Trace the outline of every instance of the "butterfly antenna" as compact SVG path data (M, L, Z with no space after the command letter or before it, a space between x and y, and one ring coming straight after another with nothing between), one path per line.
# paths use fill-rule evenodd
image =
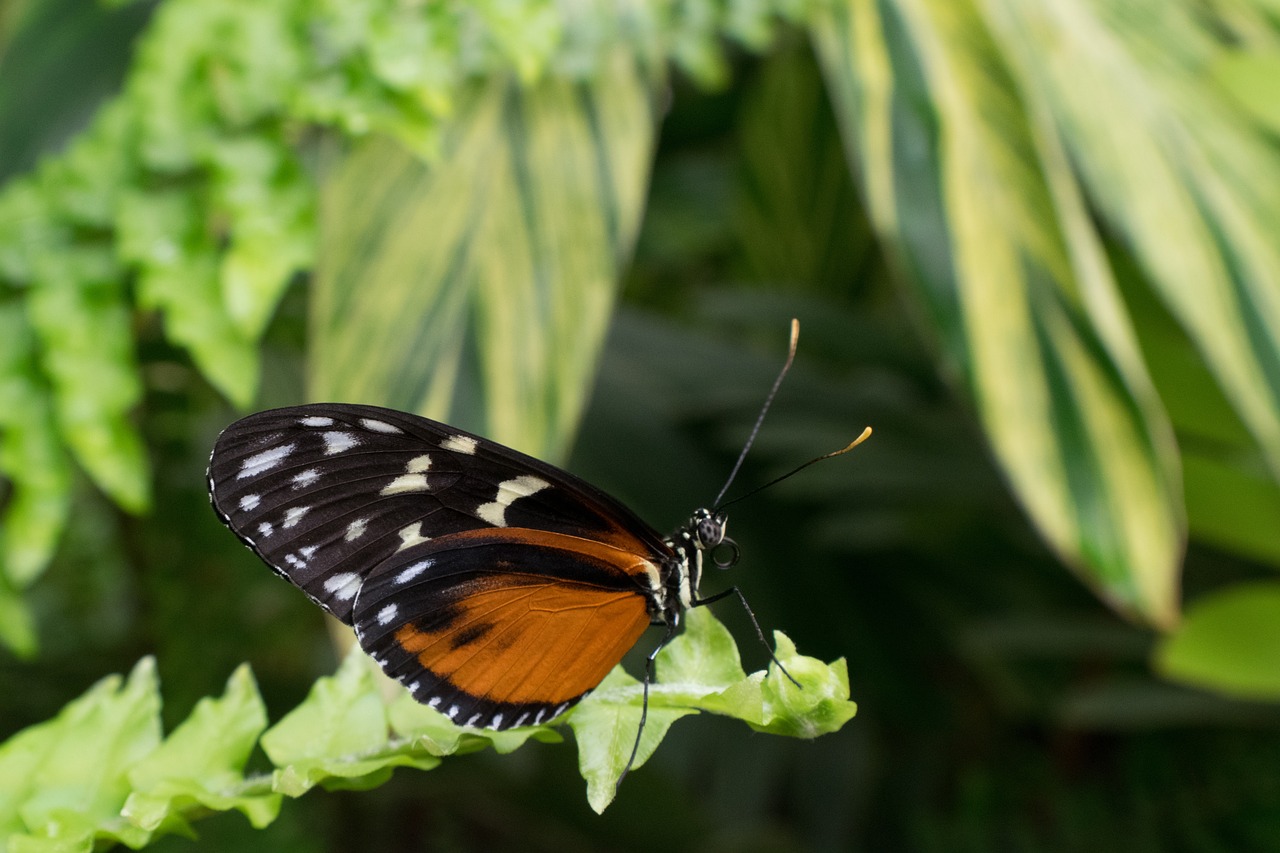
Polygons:
M727 507L789 478L815 463L847 453L867 439L872 433L872 428L868 425L859 436L846 446L841 449L816 457L800 465L789 472L770 481L722 505L715 506L717 512Z
M784 364L767 396L765 401L745 444L738 457L727 480L716 497L713 506L719 507L722 499L734 480L744 461L759 431L772 402L793 362L797 350L799 330L799 319L793 318L791 322L789 350Z

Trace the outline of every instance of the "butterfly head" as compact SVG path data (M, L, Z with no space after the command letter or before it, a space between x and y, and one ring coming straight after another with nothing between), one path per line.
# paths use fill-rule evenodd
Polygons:
M706 509L698 509L690 520L689 528L692 532L693 545L700 551L712 553L713 562L718 568L727 569L736 564L740 553L737 544L726 535L727 519L725 513Z
M711 510L703 508L694 512L689 525L694 534L694 544L701 550L710 550L715 548L725 541L725 532L728 521L723 513L715 513Z

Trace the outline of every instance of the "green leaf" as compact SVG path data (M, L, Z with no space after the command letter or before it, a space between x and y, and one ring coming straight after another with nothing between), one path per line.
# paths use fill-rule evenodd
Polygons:
M33 335L18 305L0 307L0 473L10 481L12 489L0 529L0 569L8 583L0 583L9 594L9 619L0 618L0 640L16 650L33 651L34 630L19 603L11 595L33 582L50 560L70 509L70 465L61 447L46 391L35 374Z
M313 189L283 140L244 136L218 142L211 155L214 165L213 190L216 209L238 224L219 266L220 288L226 312L240 334L251 342L261 336L294 272L309 266L314 260L315 218Z
M1188 512L1192 535L1198 540L1280 567L1280 540L1275 531L1276 520L1280 518L1280 487L1257 458L1234 459L1188 451L1183 457Z
M114 258L99 248L82 248L42 254L36 268L38 283L32 287L28 301L28 315L37 338L42 367L52 382L57 427L79 462L101 488L128 511L141 512L150 503L149 470L140 436L128 416L142 395L133 353L130 319Z
M121 260L137 267L136 299L141 308L163 312L167 336L190 351L208 379L233 401L247 406L256 388L258 360L255 342L236 328L225 307L219 284L220 253L205 226L201 200L187 189L179 187L166 190L130 191L122 194L117 225Z
M129 790L127 769L152 751L160 743L159 700L153 659L143 658L124 682L118 675L105 678L50 721L27 729L0 745L0 838L8 838L9 849L90 849L96 828L117 818ZM121 828L122 836L133 837L126 826Z
M1155 654L1155 665L1169 678L1243 698L1280 700L1280 584L1271 580L1237 585L1199 598L1190 605L1177 631L1163 639Z
M574 711L567 721L574 733L579 752L579 770L587 784L587 800L593 810L601 814L615 797L617 782L635 749L633 769L642 766L652 755L675 721L696 712L695 708L669 704L668 696L659 701L657 685L651 685L649 706L644 729L637 748L636 737L640 725L642 685L618 666Z
M423 167L384 142L372 142L348 157L327 185L322 209L323 251L312 303L310 397L370 401L451 419L544 458L562 456L580 414L613 304L620 269L628 254L638 225L653 134L648 77L621 57L594 83L546 79L528 91L501 75L471 89L445 139L440 160ZM468 316L483 387L483 422L472 408L450 416Z
M19 658L29 659L34 657L38 648L38 641L34 620L29 608L20 596L6 583L0 581L0 642Z
M1280 147L1248 117L1223 99L1210 69L1232 54L1212 18L1200 16L1192 5L1143 2L1117 16L1102 2L1031 4L1001 0L991 18L1005 50L1019 62L1028 99L1046 105L1091 199L1109 225L1129 244L1167 308L1186 329L1225 393L1261 447L1274 475L1280 476L1280 309L1274 296L1280 284L1280 247L1272 237L1280 214L1280 194L1257 191L1280 177ZM1047 33L1053 33L1053 51L1038 50ZM1151 54L1152 45L1161 45L1158 58Z
M648 712L638 749L635 745L643 699L643 686L619 666L573 711L568 720L578 742L580 771L588 784L588 802L598 814L614 799L616 782L636 748L633 770L646 762L676 720L700 710L738 718L760 731L808 739L837 730L856 714L856 704L849 700L849 684L843 659L829 665L798 654L788 638L776 632L777 658L802 685L798 688L772 666L769 671L745 675L733 636L705 607L686 612L684 631L665 647L656 660L656 677L650 686Z
M1239 51L1219 55L1212 68L1212 75L1231 97L1256 120L1267 127L1274 133L1280 133L1280 104L1274 96L1274 81L1280 78L1280 52L1265 52Z
M791 640L782 633L775 631L775 654L782 665L800 684L799 688L776 670L776 665L771 665L768 676L747 678L725 690L717 697L719 706L710 708L742 719L758 731L808 739L837 731L856 715L857 704L849 699L850 693L846 662L842 658L830 664L799 654Z
M890 7L856 3L838 5L813 30L844 134L876 231L891 251L900 278L912 288L949 361L968 390L996 456L1026 510L1047 541L1104 599L1122 611L1163 626L1175 621L1183 529L1179 474L1169 422L1151 385L1066 147L1068 141L1043 100L1019 95L1034 85L1030 61L992 21L1014 15L1004 10L985 16L969 2L905 1Z
M299 796L321 782L332 788L342 787L363 788L376 786L389 778L394 767L407 765L426 770L439 765L439 759L422 751L392 749L386 702L379 692L379 682L370 659L355 647L335 675L316 682L305 701L264 734L261 740L262 747L277 768L273 776L273 789L290 796Z
M738 128L742 151L742 200L734 206L737 238L757 280L791 289L822 287L836 293L846 293L851 279L858 275L868 253L874 251L870 229L861 214L827 96L818 69L805 43L772 56L747 91Z
M191 833L190 826L183 812L198 806L214 811L239 810L259 829L274 820L280 808L281 795L265 792L239 792L244 765L267 723L266 712L249 668L243 665L232 674L223 697L201 699L188 718L167 737L162 745L132 768L127 775L133 789L120 812L131 823L147 831Z

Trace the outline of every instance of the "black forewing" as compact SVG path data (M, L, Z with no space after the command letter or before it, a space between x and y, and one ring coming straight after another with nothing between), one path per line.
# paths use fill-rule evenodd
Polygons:
M380 407L349 404L315 404L264 411L235 422L217 438L207 473L213 506L223 521L271 567L344 622L351 623L352 603L364 578L382 561L420 542L462 531L498 526L539 529L600 541L656 559L671 554L660 535L615 499L573 475L514 450L435 421Z

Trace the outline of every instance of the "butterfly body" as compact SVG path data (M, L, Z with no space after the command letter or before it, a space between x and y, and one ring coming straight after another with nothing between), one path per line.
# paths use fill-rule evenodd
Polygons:
M274 570L355 631L362 648L417 698L460 724L498 729L546 722L567 710L600 682L651 624L666 625L670 637L686 608L698 605L704 553L724 542L724 516L702 509L670 537L663 537L614 498L565 471L485 439L421 417L384 408L347 404L314 404L260 412L232 424L217 438L208 473L212 503L220 518Z

